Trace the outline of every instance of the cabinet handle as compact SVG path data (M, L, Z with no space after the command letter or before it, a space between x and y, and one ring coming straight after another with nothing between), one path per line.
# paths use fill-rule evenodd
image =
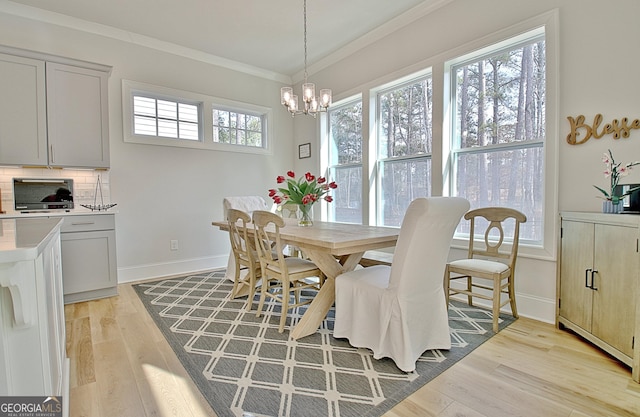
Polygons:
M591 273L591 283L590 288L593 290L597 291L598 289L599 288L595 287L594 288L595 278L594 274L599 272L596 270L592 270Z
M96 223L92 221L87 221L85 222L73 222L70 224L74 226L81 225L92 225Z
M50 146L50 159L51 163L55 163L54 152L54 148L52 143Z
M591 268L585 270L585 287L587 288L591 288L590 284L589 283L589 272L593 271L592 270Z

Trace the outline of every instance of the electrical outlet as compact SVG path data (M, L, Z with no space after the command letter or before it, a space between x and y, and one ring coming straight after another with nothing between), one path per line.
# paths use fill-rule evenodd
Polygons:
M170 249L173 251L177 251L179 248L178 244L178 240L171 240L170 243Z

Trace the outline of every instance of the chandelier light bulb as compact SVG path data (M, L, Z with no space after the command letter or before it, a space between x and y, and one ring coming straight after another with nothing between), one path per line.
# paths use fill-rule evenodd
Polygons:
M310 113L314 113L318 112L319 108L317 98L314 96L313 96L310 103L309 104L309 111Z
M289 106L288 104L289 110L289 111L295 114L298 110L298 96L296 95L292 95L289 101Z
M315 99L315 85L312 83L305 83L302 85L303 95L303 100L308 103Z
M293 94L293 89L290 87L282 87L281 90L281 104L287 106L290 101Z
M332 93L331 89L321 89L320 92L320 106L326 109L327 108L331 105L332 99Z

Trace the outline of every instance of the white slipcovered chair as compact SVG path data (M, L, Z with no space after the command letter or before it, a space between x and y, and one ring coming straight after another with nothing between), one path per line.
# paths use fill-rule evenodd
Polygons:
M471 205L467 200L457 197L418 198L411 202L405 214L391 265L378 265L356 270L339 275L335 283L335 311L334 338L348 338L350 345L372 349L374 359L390 357L403 372L414 372L416 360L428 349L450 349L451 341L448 320L448 309L443 288L443 278L453 234L461 218Z
M269 210L270 208L263 197L259 196L233 196L223 198L223 213L224 219L227 219L229 209L236 209L244 212L251 216L254 211L259 210ZM235 260L233 250L231 250L228 258L227 267L225 274L225 278L236 282L235 270L236 272ZM244 269L240 271L241 276L237 279L244 279L244 276L248 273Z

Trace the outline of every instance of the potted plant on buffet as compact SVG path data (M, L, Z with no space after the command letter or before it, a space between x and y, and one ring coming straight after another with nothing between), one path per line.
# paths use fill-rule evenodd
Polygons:
M604 176L610 179L610 186L609 191L595 185L593 186L603 194L603 213L618 213L622 211L622 205L619 203L628 195L639 189L640 187L634 187L618 194L616 193L617 187L621 178L628 175L632 167L640 164L640 161L637 161L623 164L614 160L611 150L609 148L608 152L603 155L602 161L605 165Z

